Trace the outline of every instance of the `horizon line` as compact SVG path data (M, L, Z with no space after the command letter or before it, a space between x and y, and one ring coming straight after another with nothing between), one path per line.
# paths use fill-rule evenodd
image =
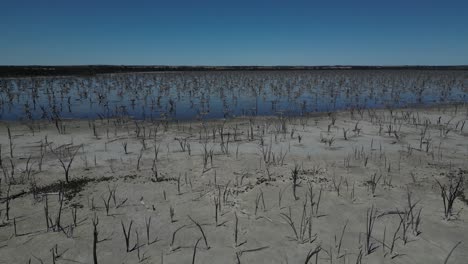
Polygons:
M171 65L173 64L23 64L19 65L13 64L0 64L0 67L86 67L101 67L105 66L110 67L468 67L468 64L387 64L389 65L383 64L336 64L308 65L290 65L286 64L266 65L259 65L261 64L253 65L249 64L227 65L217 65L201 64L197 65L183 64Z

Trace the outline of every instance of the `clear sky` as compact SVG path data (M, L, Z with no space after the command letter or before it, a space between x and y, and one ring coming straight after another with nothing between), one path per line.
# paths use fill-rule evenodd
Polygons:
M387 0L339 0L308 1L288 0L278 1L238 0L224 1L220 0L166 1L126 0L99 1L83 0L0 0L0 65L63 65L96 64L167 65L423 65L468 65L468 0L413 1Z

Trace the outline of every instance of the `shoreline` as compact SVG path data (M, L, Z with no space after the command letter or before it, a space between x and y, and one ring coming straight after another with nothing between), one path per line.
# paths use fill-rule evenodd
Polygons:
M407 110L411 111L426 110L435 110L455 108L461 107L465 107L468 105L468 101L466 102L450 102L441 104L439 103L432 105L422 104L424 103L410 105L406 107L397 107L391 108L387 107L367 108L349 108L336 111L325 111L309 112L303 115L298 115L294 114L288 115L246 115L223 118L209 118L205 119L199 118L186 118L182 119L172 118L157 118L149 119L151 118L144 119L134 118L130 116L123 116L107 118L62 118L59 120L67 122L88 121L105 121L107 122L122 119L129 121L143 122L158 122L181 123L217 122L222 121L234 121L239 120L260 119L277 119L281 117L290 119L299 118L325 117L331 114L344 114L354 110L355 111L359 110L366 111L385 111L389 110L398 111ZM16 119L12 120L0 119L0 124L5 123L13 124L16 123L25 123L29 122L38 123L51 123L51 120L45 119L35 119L31 120L27 119ZM467 110L466 109L468 115L468 108Z

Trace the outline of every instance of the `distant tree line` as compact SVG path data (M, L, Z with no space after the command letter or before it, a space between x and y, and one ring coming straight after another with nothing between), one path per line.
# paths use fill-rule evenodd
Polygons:
M338 65L334 66L146 66L102 65L84 65L82 66L0 66L0 77L16 77L39 76L59 76L82 75L90 75L116 73L147 72L176 71L261 71L284 70L380 70L400 70L404 69L421 70L468 70L468 65L450 66L342 66Z

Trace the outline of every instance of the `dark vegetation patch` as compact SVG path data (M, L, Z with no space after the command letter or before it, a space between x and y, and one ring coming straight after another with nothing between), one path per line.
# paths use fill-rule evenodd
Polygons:
M136 179L137 175L135 174L131 175L126 175L122 178L124 178L124 181Z
M151 178L151 181L154 182L160 182L169 181L173 181L177 182L178 180L177 178L173 177L159 177L157 178Z
M81 178L75 178L71 180L67 183L62 181L55 182L51 184L43 186L38 186L34 191L35 194L49 193L58 192L63 192L66 198L70 200L77 194L83 190L83 189L88 183L95 182L109 181L114 177L103 177L94 179L86 177Z

